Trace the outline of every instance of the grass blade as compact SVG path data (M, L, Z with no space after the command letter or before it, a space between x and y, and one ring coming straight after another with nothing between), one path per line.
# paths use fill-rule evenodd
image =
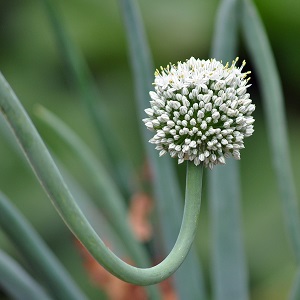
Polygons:
M156 150L148 142L150 135L145 126L143 126L142 132L147 153L154 176L154 189L163 238L167 252L173 247L179 230L182 213L182 200L178 180L176 176L174 167L170 159L166 157L159 158ZM139 10L134 0L120 0L121 10L125 25L131 61L135 84L137 103L141 119L145 117L144 109L149 106L149 92L152 88L153 74L154 69L151 56ZM180 299L206 299L202 275L199 261L195 251L191 251L183 264L174 276L176 288ZM188 278L185 274L189 274Z
M211 212L213 253L212 254L212 260L213 267L212 271L213 291L216 300L249 299L248 291L247 272L241 229L240 210L240 196L239 167L237 162L231 159L226 165L215 168L209 175L210 208ZM223 0L220 5L217 18L212 50L212 57L225 62L230 61L234 59L237 51L238 23L238 0Z
M85 61L80 52L72 41L64 27L61 19L53 1L54 0L42 0L54 32L57 43L64 60L68 67L74 82L74 85L77 89L93 124L98 134L98 137L101 142L101 146L105 147L103 155L105 163L112 172L118 184L126 196L130 195L130 188L127 180L125 180L131 173L131 168L125 159L115 134L111 129L110 123L104 101L101 101L101 97L100 93ZM127 173L127 177L123 175Z
M39 300L43 299L48 300L53 299L48 296L38 283L32 279L30 275L15 261L9 256L0 249L0 284L7 293L9 295L14 299L19 300L29 299L34 300Z
M55 298L63 300L68 299L87 299L85 295L80 290L63 267L29 223L27 221L17 210L4 195L0 191L0 225L9 238L36 272L36 273L49 288L49 290Z
M257 11L252 1L242 0L242 14L243 36L245 38L247 49L250 54L258 76L261 90L267 124L268 135L271 146L273 164L277 179L280 197L281 197L284 216L288 234L289 234L292 246L298 265L300 264L300 222L296 191L293 178L288 141L284 104L284 99L279 75L268 39L264 27Z

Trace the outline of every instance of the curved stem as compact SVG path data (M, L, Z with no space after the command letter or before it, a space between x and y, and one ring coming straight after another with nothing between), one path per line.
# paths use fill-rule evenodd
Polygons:
M95 199L95 201L99 208L103 210L112 227L119 236L131 259L135 263L145 267L150 264L150 260L145 249L136 239L127 220L127 208L125 204L125 200L120 193L116 185L109 175L102 164L90 150L86 144L79 138L80 137L58 118L53 114L44 108L39 106L37 110L37 116L59 136L64 143L68 145L70 149L78 159L77 161L84 173L86 170L86 175L91 177L90 181L95 187L97 193L102 196Z
M93 229L77 205L65 184L63 179L38 133L19 101L2 75L0 73L0 108L14 132L28 159L37 176L47 193L55 207L70 229L100 264L114 275L123 280L138 285L151 285L162 281L174 273L182 263L189 251L195 235L200 210L203 166L197 167L190 162L188 163L186 184L186 198L182 224L178 238L170 254L159 264L150 268L137 268L126 263L121 260L109 250Z
M127 220L127 209L125 206L125 199L123 199L116 185L110 177L101 162L93 154L85 143L65 124L61 120L41 106L39 106L37 110L37 114L45 124L55 131L64 143L68 145L71 150L77 157L77 161L83 172L86 171L86 175L90 177L91 184L94 184L96 191L102 197L96 197L95 202L102 211L112 228L119 237L122 242L122 247L124 247L130 259L133 263L142 267L146 267L150 265L151 260L145 248L135 237ZM151 286L147 288L150 299L161 299L158 287Z

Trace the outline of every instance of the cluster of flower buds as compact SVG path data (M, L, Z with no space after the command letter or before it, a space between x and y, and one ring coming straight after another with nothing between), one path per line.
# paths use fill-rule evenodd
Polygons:
M180 163L188 160L193 161L197 166L201 163L211 169L217 164L225 164L225 159L232 156L236 159L240 159L240 150L244 148L244 138L251 136L254 131L253 127L254 119L251 115L256 108L246 90L249 86L247 76L249 72L241 72L246 62L243 62L241 67L236 67L237 59L229 66L228 62L225 66L220 62L214 59L208 60L200 60L193 57L183 63L179 61L177 65L169 65L160 71L156 70L154 83L155 91L150 92L151 99L150 103L151 107L145 110L148 117L143 120L148 129L155 132L154 136L149 142L155 144L160 156L168 153Z

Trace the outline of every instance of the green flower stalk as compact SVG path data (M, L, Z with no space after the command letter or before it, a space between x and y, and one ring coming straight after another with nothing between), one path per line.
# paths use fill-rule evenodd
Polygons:
M240 150L244 148L244 138L252 135L254 119L251 115L256 108L247 92L249 78L246 78L249 72L242 73L245 61L240 68L235 67L238 59L233 61L230 67L228 63L224 66L214 59L208 60L200 60L193 57L183 63L179 62L176 66L171 64L155 73L155 91L150 91L151 107L145 110L149 117L143 120L148 129L156 132L150 143L155 144L160 156L169 152L170 156L178 159L178 163L182 163L186 160L193 161L196 165L203 164L211 169L217 164L225 164L225 159L231 156L240 160Z
M182 223L178 238L172 250L166 258L159 264L153 267L147 268L139 268L128 264L120 259L110 250L96 233L76 203L66 185L58 169L38 133L24 109L14 93L0 72L0 110L3 114L11 127L36 175L41 183L56 209L67 225L73 233L101 265L114 275L123 280L136 285L150 285L158 283L164 280L170 276L177 270L184 260L188 253L194 239L197 227L200 210L202 182L202 166L196 166L191 163L188 164L187 173L187 183L185 199L185 204Z
M172 157L178 158L179 163L188 160L187 166L185 204L180 232L173 248L167 257L158 265L148 268L138 268L127 264L110 251L93 229L75 202L64 181L39 135L17 98L3 77L0 75L0 108L14 132L39 180L67 225L81 242L100 264L113 274L123 280L138 285L151 285L162 281L173 274L182 263L188 253L194 239L197 227L200 211L203 167L213 168L215 164L225 164L225 157L232 156L236 159L240 158L239 150L244 147L243 139L253 134L253 124L254 120L251 115L255 108L246 91L248 84L247 73L241 73L244 64L239 68L235 67L237 60L233 62L231 67L223 65L215 59L206 61L192 58L185 63L180 63L176 66L170 65L160 72L155 73L155 92L149 92L152 99L150 109L146 109L149 118L143 120L150 130L156 131L155 136L149 141L155 144L161 155L169 152Z

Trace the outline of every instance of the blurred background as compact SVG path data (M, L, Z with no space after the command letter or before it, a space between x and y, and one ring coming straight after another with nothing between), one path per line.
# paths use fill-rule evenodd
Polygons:
M20 99L42 135L46 135L51 147L83 186L89 189L89 180L82 175L76 161L68 151L36 118L34 112L37 104L41 104L59 116L83 138L100 158L99 141L95 140L96 134L71 81L59 51L48 19L41 1L1 0L0 5L0 69ZM246 141L246 148L242 152L241 168L243 229L246 253L248 262L251 299L286 299L295 275L294 261L283 223L280 201L270 158L264 119L255 74L241 40L239 57L248 61L245 69L252 71L253 85L249 90L257 106L254 137ZM96 80L111 121L111 127L119 138L125 160L130 160L137 172L141 170L145 160L139 129L142 124L137 115L132 77L128 58L125 34L117 1L91 0L55 0L67 30L75 43L82 52ZM20 153L9 131L0 116L0 189L11 198L16 205L30 221L81 286L91 298L97 299L103 294L89 279L83 266L79 253L74 246L71 235L52 206ZM192 56L207 59L209 55L218 0L164 0L138 0L156 67L180 60L184 60ZM300 195L300 162L299 158L300 140L299 136L300 122L299 76L300 62L300 2L295 0L280 0L266 1L256 0L257 5L267 30L281 77L285 96L292 162L297 188ZM207 287L210 288L210 223L206 200L204 196L197 241L197 248L204 268ZM21 255L10 243L5 235L0 230L0 247L21 261ZM178 171L184 187L185 166L179 166ZM0 299L6 299L4 294L0 292Z

